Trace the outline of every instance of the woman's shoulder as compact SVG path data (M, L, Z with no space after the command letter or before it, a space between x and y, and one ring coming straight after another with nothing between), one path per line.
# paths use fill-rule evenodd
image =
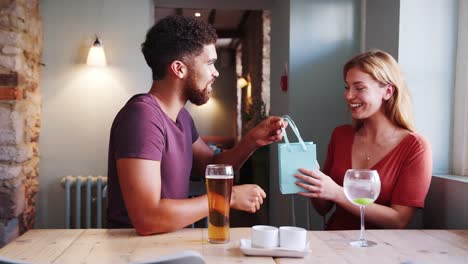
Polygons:
M355 131L353 126L349 124L344 124L346 125L341 125L337 127L336 126L332 133L338 136L345 135L350 135L348 134L354 135L354 133Z
M400 144L396 153L400 154L406 162L411 163L416 159L417 160L425 161L428 165L433 166L430 165L432 158L432 150L429 141L425 137L420 134L416 132L408 132L408 133Z
M419 150L426 151L430 151L431 149L431 147L429 141L422 135L416 132L408 132L408 134L406 137L404 142L410 147Z
M335 128L332 133L332 140L337 141L341 141L343 140L348 141L353 139L355 131L353 126L348 124L344 125L341 125Z

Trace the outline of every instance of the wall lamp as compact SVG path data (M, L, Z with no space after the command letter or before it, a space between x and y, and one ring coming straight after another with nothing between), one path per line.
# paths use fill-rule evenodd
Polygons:
M245 78L241 76L240 75L237 79L237 88L240 89L245 87L249 85L249 81Z
M96 66L105 66L107 65L106 58L102 42L99 39L97 35L96 34L96 38L94 42L89 51L87 59L87 65Z

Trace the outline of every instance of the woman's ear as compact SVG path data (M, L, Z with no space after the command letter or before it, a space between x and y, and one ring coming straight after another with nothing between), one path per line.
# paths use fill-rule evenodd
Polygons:
M183 79L186 76L187 72L187 67L183 62L178 60L174 60L170 65L170 69L171 73L178 77L179 79Z
M395 88L393 84L387 84L385 87L384 100L387 101L392 97L395 90Z

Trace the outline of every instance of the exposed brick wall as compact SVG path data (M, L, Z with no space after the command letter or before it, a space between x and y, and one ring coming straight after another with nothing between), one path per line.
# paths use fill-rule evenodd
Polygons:
M242 115L242 135L244 135L263 119L269 113L270 89L270 16L268 11L251 11L244 26L243 37L241 42L242 64L242 76L250 76L251 86L251 100L247 99L247 89L242 89L241 111Z
M236 51L236 73L245 77L250 76L251 86L251 97L249 101L247 97L248 91L247 87L238 90L238 97L240 94L240 103L237 110L241 112L241 121L237 120L237 122L241 122L240 130L237 126L237 131L241 130L241 134L244 135L262 120L265 116L269 114L270 92L270 16L268 11L250 11L242 32L241 46ZM249 176L240 178L240 183L243 184L253 183L257 184L268 193L269 187L269 147L260 148L254 152L241 169L240 174ZM254 214L250 214L240 211L232 212L232 216L231 220L233 226L250 226L260 224L269 224L268 209L268 197L259 211Z
M38 0L0 0L0 247L7 243L29 229L33 227L35 215L35 202L38 189L38 179L39 157L38 141L40 128L41 100L39 88L41 69L40 63L43 47L43 32Z
M270 89L271 91L270 82L270 63L271 65L270 58L270 32L271 28L270 19L270 12L266 10L262 12L262 35L263 39L262 54L262 75L261 96L262 100L265 104L265 112L268 116L270 109Z

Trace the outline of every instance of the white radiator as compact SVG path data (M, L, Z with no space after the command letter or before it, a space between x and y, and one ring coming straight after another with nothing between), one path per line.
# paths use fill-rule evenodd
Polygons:
M103 216L105 212L106 203L106 198L103 192L104 187L107 185L107 176L66 176L61 179L61 185L65 188L66 211L65 213L66 217L66 228L103 228ZM84 226L81 225L82 221L84 221Z

